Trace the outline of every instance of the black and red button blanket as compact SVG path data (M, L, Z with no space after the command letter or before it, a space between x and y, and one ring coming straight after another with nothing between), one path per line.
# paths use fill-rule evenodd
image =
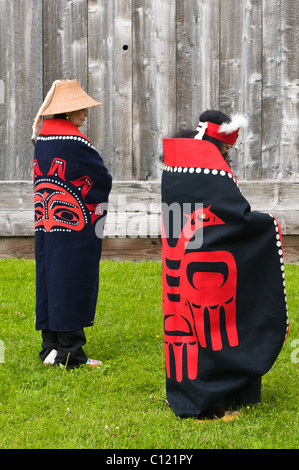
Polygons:
M36 329L68 332L77 330L93 324L98 294L99 276L99 263L101 255L102 240L96 236L95 223L106 215L105 209L111 187L112 179L97 151L75 125L63 119L46 119L43 124L36 143L33 166L34 178L36 285Z
M277 220L272 215L253 211L241 192L233 173L216 146L208 142L190 139L163 139L164 167L162 178L162 246L163 268L163 307L167 396L169 404L176 415L182 417L198 416L217 404L229 401L230 397L266 373L273 365L284 343L289 328L286 299L285 279L281 233Z

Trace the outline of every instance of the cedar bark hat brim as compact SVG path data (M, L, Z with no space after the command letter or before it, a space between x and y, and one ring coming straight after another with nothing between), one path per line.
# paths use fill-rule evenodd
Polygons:
M71 112L99 105L101 104L92 98L82 89L77 80L61 80L56 83L52 99L49 105L40 115L43 116L59 114L64 113Z

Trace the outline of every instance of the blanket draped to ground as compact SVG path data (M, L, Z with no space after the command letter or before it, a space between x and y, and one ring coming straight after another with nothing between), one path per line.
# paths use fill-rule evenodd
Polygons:
M93 324L98 293L99 274L102 240L96 236L95 225L106 213L106 206L111 188L112 178L103 164L103 160L84 135L72 123L62 119L46 119L43 124L35 148L33 167L34 175L36 283L36 329L68 332L77 330Z
M274 363L284 343L288 330L288 321L281 233L278 223L272 215L251 211L251 207L241 193L233 173L216 146L208 142L190 139L164 139L164 169L162 177L162 205L163 305L167 399L175 414L181 417L197 416L231 396L266 373Z

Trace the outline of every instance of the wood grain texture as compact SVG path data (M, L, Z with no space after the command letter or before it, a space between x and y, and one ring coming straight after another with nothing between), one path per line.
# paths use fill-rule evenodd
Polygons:
M109 200L109 206L104 235L111 238L118 237L124 238L128 236L132 238L143 237L157 238L161 233L161 222L160 213L161 209L160 182L150 182L124 181L122 182L113 182L112 190ZM278 219L283 235L299 234L299 183L277 182L248 181L239 183L241 192L251 205L251 209L272 214ZM29 236L34 234L33 227L34 214L33 207L33 193L32 184L28 182L12 182L0 183L0 232L0 236Z
M58 78L77 78L82 87L103 105L89 110L89 119L82 129L102 156L114 179L114 191L127 196L130 201L156 201L161 172L162 138L171 136L178 127L197 127L199 114L207 108L220 109L226 113L241 112L248 117L249 127L240 133L235 149L231 149L232 169L244 191L259 209L276 211L281 221L284 233L298 233L297 211L299 167L298 163L299 141L299 81L298 30L299 2L292 0L203 0L199 1L153 0L0 0L0 233L13 236L32 234L30 206L33 150L30 140L33 120L52 82ZM134 224L134 211L127 216ZM159 228L154 219L150 227ZM18 221L23 214L23 222Z
M42 65L42 7L41 2L30 0L23 2L16 0L0 0L0 78L2 82L2 98L0 104L0 180L21 179L32 179L32 161L33 147L31 141L31 130L34 116L43 98L43 89L41 77Z
M102 106L89 110L89 136L93 143L104 157L108 168L115 178L128 180L132 180L132 8L131 3L120 0L111 1L93 0L88 2L88 36L89 40L88 47L88 73L89 93L101 102Z
M204 0L200 2L177 2L176 16L177 64L176 70L177 78L177 127L182 128L194 128L198 123L200 113L207 109L219 109L220 51L219 47L220 43L220 0Z
M280 161L280 175L293 179L298 176L299 166L299 160L298 156L299 152L299 62L298 58L299 44L298 24L299 16L299 3L285 0L280 4L281 20L281 84L282 106L281 140L280 145L280 157L283 156Z
M129 238L106 238L103 240L102 253L102 260L127 261L125 260L138 261L142 261L146 260L155 261L162 261L162 241L160 237L156 239L144 238L131 239ZM19 258L30 259L34 259L34 237L0 237L0 259L16 257ZM289 263L299 264L299 236L283 236L284 262Z
M234 149L230 153L232 160L232 167L238 179L257 180L261 178L261 133L262 79L261 69L262 65L261 55L262 33L262 25L261 2L250 0L242 2L235 0L229 0L220 3L220 26L221 30L220 51L220 109L230 116L234 113L242 113L248 117L249 125L245 131L241 131Z
M159 157L162 153L162 138L175 132L176 124L176 31L175 18L176 2L165 0L134 0L132 24L133 30L133 112L133 179L140 180L153 180L159 178L160 174L159 168L160 164Z
M87 89L87 69L88 65L87 60L88 55L87 50L88 33L87 24L87 7L86 0L67 1L65 0L42 0L43 10L42 14L43 34L43 57L44 61L43 70L43 78L45 95L50 88L54 80L65 78L70 79L76 78L83 88Z

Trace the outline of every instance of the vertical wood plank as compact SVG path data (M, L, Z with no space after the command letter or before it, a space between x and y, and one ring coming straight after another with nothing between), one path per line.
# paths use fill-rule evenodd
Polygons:
M298 175L299 82L298 35L299 3L292 0L211 0L191 1L161 0L0 0L0 179L31 179L32 146L30 140L32 122L44 96L55 78L77 78L82 87L104 105L91 109L87 125L82 129L99 149L115 180L159 179L163 137L171 135L177 127L195 127L200 112L207 108L219 108L227 113L242 112L249 117L249 129L240 135L236 148L232 153L234 171L239 179L295 179Z
M101 102L102 106L90 110L89 133L93 144L97 146L114 178L120 180L131 180L132 176L132 10L131 1L116 0L112 2L107 0L89 0L88 19L89 41L88 45L89 59L89 92Z
M33 147L31 141L32 125L37 108L42 99L42 82L41 78L42 68L42 6L40 2L29 0L22 2L15 0L1 0L0 5L0 80L2 80L2 99L0 105L0 180L32 180L32 161Z
M262 3L258 0L244 0L243 17L243 40L242 63L242 90L243 112L248 118L249 124L247 129L243 132L244 146L244 161L243 180L256 180L261 179L262 173L262 75Z
M176 21L177 47L177 126L180 128L195 128L198 123L200 113L207 109L219 109L219 39L219 0L203 0L200 2L177 2Z
M221 110L227 114L241 113L247 116L249 121L248 129L239 133L239 137L234 149L230 150L230 155L232 159L232 167L238 179L259 179L261 175L261 105L262 73L261 50L262 26L261 3L255 0L228 0L225 3L220 1L221 53L220 80L220 102Z
M233 0L228 0L224 2L220 2L220 27L221 31L220 50L220 107L221 111L230 116L235 112L244 112L243 104L244 102L242 72L243 65L242 60L242 52L244 45L242 34L243 29L242 18L243 1ZM244 155L244 146L240 142L243 138L243 132L239 135L238 142L234 148L230 150L229 154L232 161L232 169L238 179L243 179Z
M44 78L44 96L48 92L54 80L65 78L68 79L77 79L82 88L87 91L87 0L43 0L43 18L44 64L43 68ZM84 134L88 124L84 124L81 129Z
M267 0L263 0L262 4L263 8L263 74L262 117L262 175L263 179L277 179L280 171L280 150L281 128L282 111L281 90L281 36L280 25L281 23L280 0L274 0L270 2Z
M51 86L53 81L57 79L64 78L71 79L76 78L82 87L86 88L87 82L87 0L65 1L67 0L43 0L43 17L44 51L44 81L45 91L47 92Z
M299 11L299 3L288 0L282 0L281 5L281 85L282 107L281 137L280 146L280 155L285 156L280 161L280 178L288 178L295 179L299 174L299 72L299 35L298 31Z
M133 39L134 43L133 56L133 179L144 180L150 180L159 178L161 165L159 157L162 153L162 138L172 135L176 127L176 72L175 17L176 4L175 0L133 0Z

